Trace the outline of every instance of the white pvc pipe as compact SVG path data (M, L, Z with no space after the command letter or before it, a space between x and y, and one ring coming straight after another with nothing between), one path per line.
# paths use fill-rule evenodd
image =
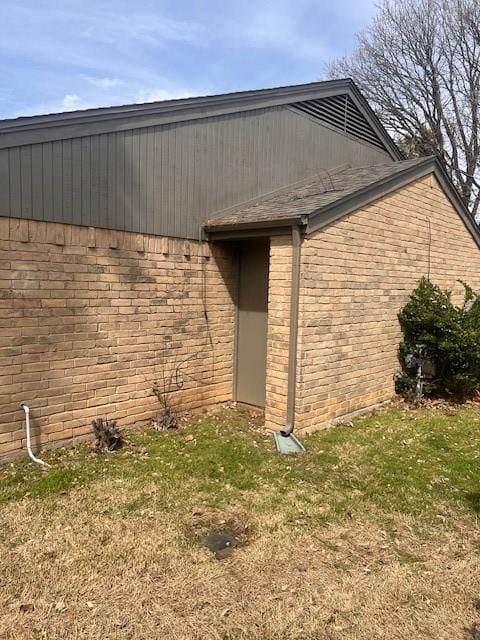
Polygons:
M30 421L30 410L28 405L23 401L20 406L24 410L25 414L26 424L26 437L27 451L29 456L32 460L34 462L42 465L48 467L49 465L35 456L33 453L31 446Z

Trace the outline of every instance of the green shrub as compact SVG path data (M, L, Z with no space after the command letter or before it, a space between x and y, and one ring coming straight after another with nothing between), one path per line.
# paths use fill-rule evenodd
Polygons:
M414 391L416 387L416 382L415 378L404 372L395 375L395 392L399 395L407 397L411 395Z
M422 279L411 295L410 299L398 316L404 335L404 339L399 348L399 354L405 376L413 380L417 370L419 354L430 366L432 377L424 389L426 394L448 395L463 399L469 396L480 387L480 299L471 287L462 282L465 290L463 306L455 306L451 299L451 292L442 290L426 278ZM399 393L405 395L411 388L404 378L395 385Z

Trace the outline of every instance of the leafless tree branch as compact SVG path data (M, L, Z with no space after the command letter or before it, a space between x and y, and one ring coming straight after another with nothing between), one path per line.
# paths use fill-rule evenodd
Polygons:
M370 26L358 35L356 49L352 55L333 61L328 68L328 77L350 76L355 80L407 156L437 154L441 156L465 203L475 216L480 211L480 147L479 134L480 112L480 2L476 0L383 0Z

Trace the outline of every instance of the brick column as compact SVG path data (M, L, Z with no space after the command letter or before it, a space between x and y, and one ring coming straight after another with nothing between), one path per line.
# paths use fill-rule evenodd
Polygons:
M288 368L290 321L291 283L292 261L292 242L290 236L272 238L270 248L269 291L268 298L267 372L266 383L265 428L271 430L277 430L286 426L287 407Z

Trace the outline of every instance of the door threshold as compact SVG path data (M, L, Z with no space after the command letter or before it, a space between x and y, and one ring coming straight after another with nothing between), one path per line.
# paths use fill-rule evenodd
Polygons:
M243 408L256 410L260 412L264 412L265 411L265 407L264 406L256 405L250 403L239 401L235 401L236 406Z

